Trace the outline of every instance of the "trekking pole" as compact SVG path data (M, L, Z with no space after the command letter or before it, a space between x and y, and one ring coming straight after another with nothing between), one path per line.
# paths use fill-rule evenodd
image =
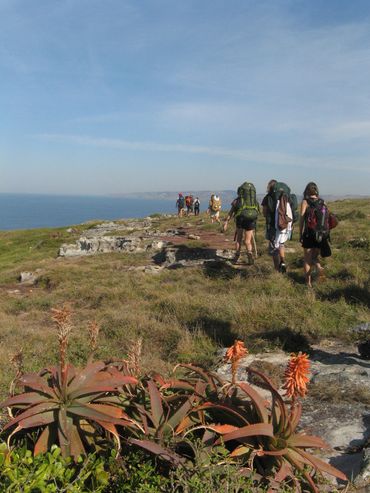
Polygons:
M255 237L254 231L252 235L253 241L253 242L255 253L255 257L258 258L258 254L256 242Z

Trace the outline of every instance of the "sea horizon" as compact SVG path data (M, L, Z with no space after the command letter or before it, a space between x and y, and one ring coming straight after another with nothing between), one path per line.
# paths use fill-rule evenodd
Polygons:
M176 194L173 200L128 198L115 196L93 195L74 195L62 194L58 195L26 193L0 193L0 230L7 231L71 226L95 220L104 221L145 217L151 214L160 213L175 213Z

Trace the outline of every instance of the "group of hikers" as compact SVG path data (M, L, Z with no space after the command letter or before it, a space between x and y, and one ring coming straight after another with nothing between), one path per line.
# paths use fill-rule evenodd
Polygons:
M185 196L180 192L177 200L176 205L178 212L178 216L181 217L185 214L188 215L193 214L196 216L198 216L200 212L200 201L197 196L194 201L193 195L187 195ZM186 211L184 210L186 206Z
M268 182L266 193L261 204L266 223L266 238L269 243L269 252L273 259L275 269L284 274L287 269L285 257L285 244L292 236L295 222L299 224L299 236L304 252L304 267L305 279L307 286L312 287L312 276L315 272L321 280L324 276L324 269L320 262L320 257L329 257L331 253L330 244L330 230L337 226L338 221L335 215L330 212L325 202L319 195L318 186L313 182L308 183L304 191L299 214L297 197L290 189L288 185L273 179ZM245 182L237 188L237 197L233 200L222 229L226 232L231 218L235 220L236 229L235 234L236 249L234 263L240 263L242 246L243 242L246 248L247 262L249 266L253 264L257 252L255 240L255 233L260 207L257 197L255 186L249 182ZM209 202L207 211L212 221L221 224L220 214L222 206L220 195L212 194ZM193 213L193 206L195 215L199 215L200 205L199 198L189 203L189 208L186 199L192 196L183 197L180 193L177 201L178 215L182 216L186 205L188 214ZM197 201L197 213L194 205Z

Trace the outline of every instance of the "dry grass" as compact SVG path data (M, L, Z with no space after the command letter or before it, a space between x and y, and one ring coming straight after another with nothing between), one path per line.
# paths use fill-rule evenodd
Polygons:
M296 251L287 255L289 270L285 277L272 271L270 257L266 254L262 220L258 228L257 241L262 254L255 266L243 271L215 269L211 272L199 267L190 269L168 270L154 276L127 271L128 265L142 265L151 261L145 254L109 254L77 259L57 259L56 254L61 243L74 240L79 234L68 235L66 229L0 233L0 394L5 395L13 372L8 363L10 355L23 346L25 370L36 370L56 360L58 348L50 314L51 308L69 303L74 312L74 326L69 345L69 356L76 365L85 361L89 351L88 323L95 320L100 327L99 342L95 356L103 358L126 357L134 340L143 339L141 363L145 369L154 368L165 372L176 361L193 362L210 367L215 360L218 346L231 344L236 337L243 340L251 351L276 346L288 350L306 350L307 345L323 336L349 338L348 328L370 319L370 277L369 266L370 253L366 248L355 249L345 241L349 238L368 237L369 201L341 201L333 204L333 209L344 215L354 209L363 212L353 219L345 219L333 233L334 256L327 260L328 276L326 283L316 286L314 292L308 292L303 283L301 263L302 251L296 239L289 246ZM16 279L21 271L32 271L42 268L42 277L36 287L20 287ZM155 227L163 230L195 222L195 218L163 218ZM231 227L228 235L232 240L233 232Z

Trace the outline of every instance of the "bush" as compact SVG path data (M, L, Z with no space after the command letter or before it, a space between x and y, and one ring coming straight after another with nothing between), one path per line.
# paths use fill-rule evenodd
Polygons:
M2 492L43 493L65 492L72 493L86 493L90 492L99 493L104 491L108 483L109 475L105 470L104 460L93 455L88 456L85 460L80 457L76 462L70 458L63 459L61 449L54 445L49 452L35 456L24 446L9 451L5 443L0 443L0 483Z

